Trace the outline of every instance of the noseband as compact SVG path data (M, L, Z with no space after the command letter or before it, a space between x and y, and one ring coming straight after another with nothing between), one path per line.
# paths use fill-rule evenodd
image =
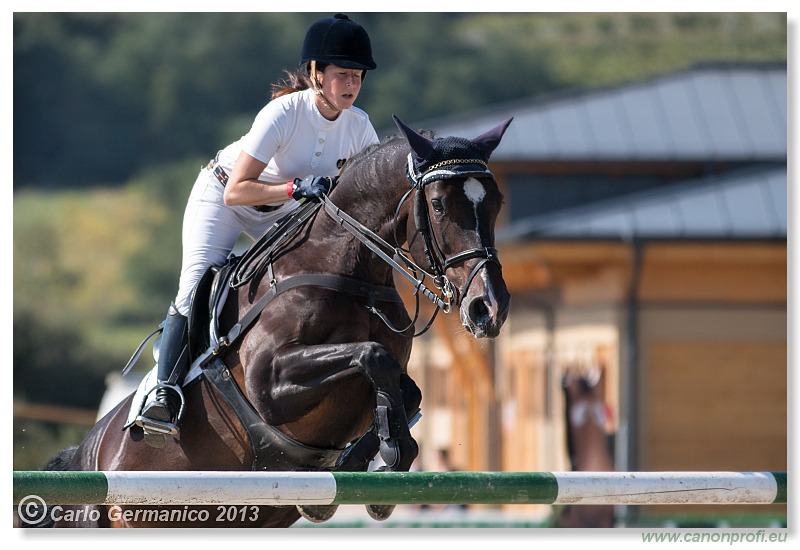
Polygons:
M435 286L441 290L448 299L448 307L454 297L457 304L465 296L472 282L480 270L491 262L501 266L496 247L478 247L465 250L448 257L441 249L432 228L425 191L428 184L434 181L456 178L483 177L493 177L484 161L477 159L456 159L444 161L431 166L423 173L417 173L412 157L409 153L406 172L411 188L401 200L396 212L400 210L403 203L412 191L417 190L414 202L414 217L416 228L422 238L423 248ZM461 289L455 289L444 273L448 268L474 258L482 259L473 268L465 283ZM484 169L477 171L467 171L450 168L465 165L481 165Z

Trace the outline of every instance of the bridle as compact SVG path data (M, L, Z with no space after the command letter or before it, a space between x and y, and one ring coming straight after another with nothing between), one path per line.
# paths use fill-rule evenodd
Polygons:
M478 247L465 250L448 257L444 254L435 237L430 219L425 191L426 186L433 181L468 176L492 177L487 168L479 172L451 170L445 167L463 164L478 164L487 167L483 160L458 160L446 161L433 165L421 174L414 169L412 154L408 155L407 176L412 187L401 198L395 211L393 230L396 244L400 242L397 236L400 212L406 200L416 191L413 216L418 234L422 237L424 254L429 265L429 270L422 269L412 260L410 251L399 246L393 246L344 212L332 202L328 195L323 195L321 201L326 212L390 266L414 284L414 294L416 301L416 311L411 323L403 329L396 329L384 314L373 305L368 306L369 310L378 315L391 330L404 335L415 326L420 312L419 294L421 293L434 304L435 309L423 330L412 335L416 338L425 333L431 326L440 310L449 313L453 303L458 303L467 292L478 272L489 263L495 263L500 266L497 250L493 247ZM449 267L473 258L480 258L461 289L456 289L444 273ZM439 294L431 290L425 283L427 278L431 279Z
M428 184L434 181L458 177L465 178L473 176L486 177L493 177L485 162L479 159L452 159L433 164L422 173L416 171L412 154L409 154L406 169L407 178L411 185L411 189L403 198L398 206L398 213L403 202L413 190L417 191L414 202L414 216L416 228L422 238L423 250L436 286L452 296L455 290L457 303L465 295L477 274L487 263L492 262L500 265L497 249L493 247L476 247L459 252L449 257L443 252L436 238L431 224L427 198L425 191ZM473 258L482 259L473 268L465 283L461 289L454 289L452 284L445 275L446 270L456 264L464 262ZM480 171L461 171L450 168L464 165L478 165L484 168Z

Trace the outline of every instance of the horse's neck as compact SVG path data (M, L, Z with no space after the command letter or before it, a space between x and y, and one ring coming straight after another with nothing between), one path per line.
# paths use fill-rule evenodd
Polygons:
M408 217L408 209L405 205L395 218L395 211L403 196L410 187L403 173L391 179L367 170L368 175L357 179L352 176L342 180L330 195L331 202L344 213L394 247L402 246L405 242ZM302 252L306 262L311 262L314 266L325 265L329 271L377 285L392 285L392 267L380 258L377 254L365 252L365 246L342 226L336 215L327 215L319 213L315 222L309 246L315 249L309 254ZM379 247L386 252L385 247Z
M378 172L376 176L366 176L356 177L331 195L332 200L352 217L393 246L401 247L406 240L409 207L412 203L410 195L401 206L400 203L410 188L402 163L398 168L394 162L392 167Z

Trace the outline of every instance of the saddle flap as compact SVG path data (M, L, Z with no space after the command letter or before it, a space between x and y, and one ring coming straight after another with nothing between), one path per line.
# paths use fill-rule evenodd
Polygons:
M208 330L211 314L210 298L212 292L212 288L218 269L211 265L199 280L192 293L190 309L188 320L188 331L190 358L192 359L207 348L209 343L209 330Z

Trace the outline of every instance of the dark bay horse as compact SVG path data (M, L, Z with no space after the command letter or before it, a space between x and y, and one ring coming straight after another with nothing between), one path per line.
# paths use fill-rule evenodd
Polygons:
M441 310L457 309L464 328L476 338L496 338L507 316L510 300L494 245L494 227L503 198L486 165L511 119L472 140L416 132L395 119L401 134L386 139L351 159L324 203L278 244L249 255L248 271L237 266L242 283L232 287L220 317L227 336L220 339L202 376L184 387L186 407L179 437L167 439L163 449L146 446L140 426L125 427L132 395L101 419L78 447L62 453L60 470L336 470L364 471L378 453L389 471L408 471L419 450L407 423L420 406L421 393L406 372L415 326L394 285L394 270L402 270L415 281L415 295L432 299ZM215 522L215 507L189 506L209 513L205 524L153 521L132 512L165 507L123 506L134 520L110 519L106 506L72 517L100 517L99 522L57 522L56 526L141 527L288 527L302 516L321 522L333 515L333 506L260 506L226 523ZM232 382L251 408L247 414L237 412L227 390ZM374 519L386 519L394 506L366 506ZM254 304L266 303L262 314L252 315Z
M601 366L585 369L570 369L562 376L562 386L564 391L567 449L573 471L614 471L614 464L610 449L606 425L608 416L605 395L605 381L604 370ZM614 528L614 505L576 505L563 508L558 517L558 526L569 528Z

